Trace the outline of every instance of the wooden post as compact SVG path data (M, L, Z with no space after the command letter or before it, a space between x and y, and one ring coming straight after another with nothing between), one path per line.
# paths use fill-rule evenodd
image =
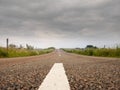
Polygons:
M9 43L9 39L7 37L6 41L6 45L7 49L8 52Z

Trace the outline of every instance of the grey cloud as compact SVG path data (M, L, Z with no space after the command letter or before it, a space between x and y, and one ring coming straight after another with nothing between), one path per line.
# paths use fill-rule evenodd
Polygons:
M120 35L120 25L119 27L120 19L120 11L119 13L120 7L119 5L120 1L118 0L113 0L115 1L109 0L105 0L107 1L101 0L95 0L97 1L91 0L92 1L86 0L76 0L72 1L66 0L57 0L59 1L53 0L4 0L0 0L0 35L6 35L11 36L15 35L21 37L37 37L46 38L50 39L46 36L53 38L71 39L82 38L83 40L87 39L88 40L101 40L105 41L104 39L109 40L107 39L115 40L119 38L120 38L119 33ZM120 39L119 42L117 43L120 43Z

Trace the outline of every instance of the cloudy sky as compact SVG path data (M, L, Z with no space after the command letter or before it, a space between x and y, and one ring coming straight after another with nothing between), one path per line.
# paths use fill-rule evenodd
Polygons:
M51 46L58 47L56 48L63 47L84 47L89 44L95 45L99 47L103 47L105 45L109 46L113 46L117 44L120 44L120 0L0 0L0 46L5 46L5 42L6 38L9 38L10 42L18 45L20 44L25 45L26 43L32 45L36 47L43 48Z

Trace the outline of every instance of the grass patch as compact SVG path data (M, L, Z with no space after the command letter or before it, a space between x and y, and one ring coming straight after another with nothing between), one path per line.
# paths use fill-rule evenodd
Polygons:
M27 49L23 48L25 49L21 48L23 49L13 48L9 48L8 52L7 49L2 47L0 47L0 58L3 58L8 57L9 58L14 57L18 57L31 56L39 55L49 53L55 50L53 49L55 48L40 49L42 50L33 49L31 50Z
M80 49L62 49L65 51L70 53L74 53L84 55L92 56L96 56L109 57L119 57L120 59L120 48L116 47L118 48L112 49L114 48L94 48Z

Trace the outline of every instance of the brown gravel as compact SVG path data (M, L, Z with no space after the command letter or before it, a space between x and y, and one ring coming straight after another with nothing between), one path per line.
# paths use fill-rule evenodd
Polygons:
M52 53L50 54L39 56L23 58L4 59L0 59L0 90L37 90L40 85L45 77L46 75L49 71L54 63L55 62L51 59L53 59L55 55L55 53Z
M72 54L64 53L64 51L62 56L65 58L61 60L64 62L64 66L66 70L66 74L67 74L71 89L72 90L120 90L120 59L116 58L102 58L86 56Z
M47 73L48 73L52 66L55 62L62 62L66 71L68 78L70 84L71 90L120 90L120 59L116 58L102 58L85 56L73 54L66 53L60 50L61 56L58 55L58 51L56 51L49 54L38 56L34 56L30 57L5 59L0 59L0 90L37 90L40 85L45 77Z

